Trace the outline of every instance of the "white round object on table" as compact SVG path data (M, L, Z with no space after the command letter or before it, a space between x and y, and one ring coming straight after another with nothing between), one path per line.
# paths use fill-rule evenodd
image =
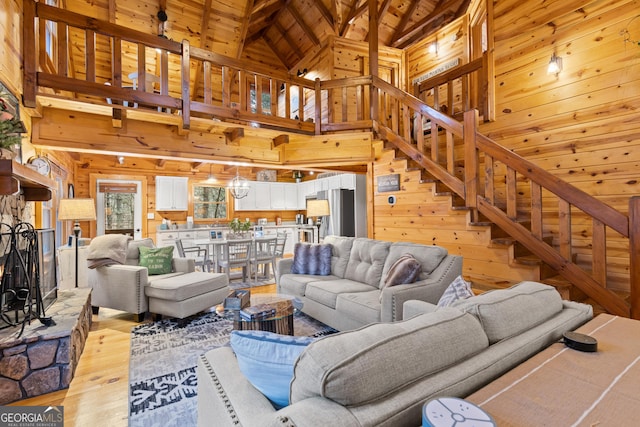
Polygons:
M496 424L492 417L476 405L459 398L451 397L441 397L429 401L423 406L422 417L422 427L496 427Z

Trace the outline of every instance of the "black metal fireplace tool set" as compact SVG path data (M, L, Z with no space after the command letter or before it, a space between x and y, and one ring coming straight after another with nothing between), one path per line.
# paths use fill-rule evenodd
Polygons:
M13 227L8 224L0 223L0 272L1 276L0 289L0 329L22 325L18 338L23 334L26 325L37 318L44 326L50 326L56 324L51 317L46 317L40 285L40 275L38 258L39 252L37 234L32 224L22 222Z

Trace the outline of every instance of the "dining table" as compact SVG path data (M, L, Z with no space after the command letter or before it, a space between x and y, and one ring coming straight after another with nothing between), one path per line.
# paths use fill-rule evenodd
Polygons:
M216 238L214 239L210 238L194 239L193 244L197 246L203 246L207 247L209 255L212 256L214 270L216 273L218 270L218 253L221 247L225 245L229 242L233 242L235 240L251 240L253 244L251 248L255 248L255 244L264 241L272 240L275 237L271 236L256 237L255 236L245 239L240 239Z

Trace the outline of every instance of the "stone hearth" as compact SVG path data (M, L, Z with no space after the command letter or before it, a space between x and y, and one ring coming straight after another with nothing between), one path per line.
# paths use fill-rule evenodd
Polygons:
M57 301L46 310L46 316L52 318L56 324L48 327L43 325L38 319L25 326L24 334L19 337L20 327L11 327L0 330L0 405L62 389L68 388L83 350L90 329L92 316L90 288L76 288L69 290L59 290Z

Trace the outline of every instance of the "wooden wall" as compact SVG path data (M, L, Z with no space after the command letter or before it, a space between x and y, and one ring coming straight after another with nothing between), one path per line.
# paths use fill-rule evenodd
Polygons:
M627 214L629 197L640 194L638 171L640 163L640 120L637 111L640 101L640 34L639 2L629 0L603 1L535 1L500 0L494 1L496 120L479 126L481 132L575 186ZM449 232L444 231L440 219L451 216L451 210L432 200L425 200L421 190L405 186L396 206L389 210L384 198L376 196L374 233L376 237L441 244L453 252L465 255L465 274L479 273L485 281L520 280L519 271L511 268L512 273L494 275L492 270L500 270L511 261L496 257L490 244L475 245L467 242L468 229L463 220ZM628 271L628 245L623 239L613 240L608 249L609 285L612 289L628 290L628 280L622 276ZM590 260L591 225L586 222L571 230L575 258ZM558 241L553 219L557 217L557 201L545 194L545 220L552 223L544 232ZM428 69L430 65L419 61L419 55L408 49L409 80L422 69ZM547 63L554 52L563 58L563 70L557 75L547 75ZM390 173L385 161L376 165L376 175ZM493 266L479 271L475 267L481 258ZM397 211L405 212L406 221L395 220ZM625 43L625 28L636 43ZM445 28L441 33L451 34L456 28ZM581 213L573 209L572 216L579 218Z
M193 186L204 182L208 177L210 170L216 178L219 185L225 186L235 175L237 169L217 164L210 166L204 163L193 170L191 163L175 161L168 161L159 167L156 159L132 158L125 157L124 164L120 165L115 156L80 154L76 162L76 197L91 197L90 183L100 178L111 179L134 179L133 177L144 178L147 183L147 187L143 189L143 210L154 215L153 219L143 219L143 237L150 237L155 238L155 233L164 218L176 223L185 224L188 216L193 216ZM155 179L156 175L169 176L187 176L189 180L189 211L173 212L155 210ZM294 221L297 211L243 211L236 216L233 209L233 198L229 205L230 218L237 216L256 222L258 218L267 218L269 222L274 222L278 216L284 221ZM256 171L249 168L239 167L240 175L250 180L256 180ZM95 224L82 223L83 231L83 236L95 236ZM209 225L217 222L226 224L229 220L196 220L195 223ZM288 182L294 182L293 177Z

